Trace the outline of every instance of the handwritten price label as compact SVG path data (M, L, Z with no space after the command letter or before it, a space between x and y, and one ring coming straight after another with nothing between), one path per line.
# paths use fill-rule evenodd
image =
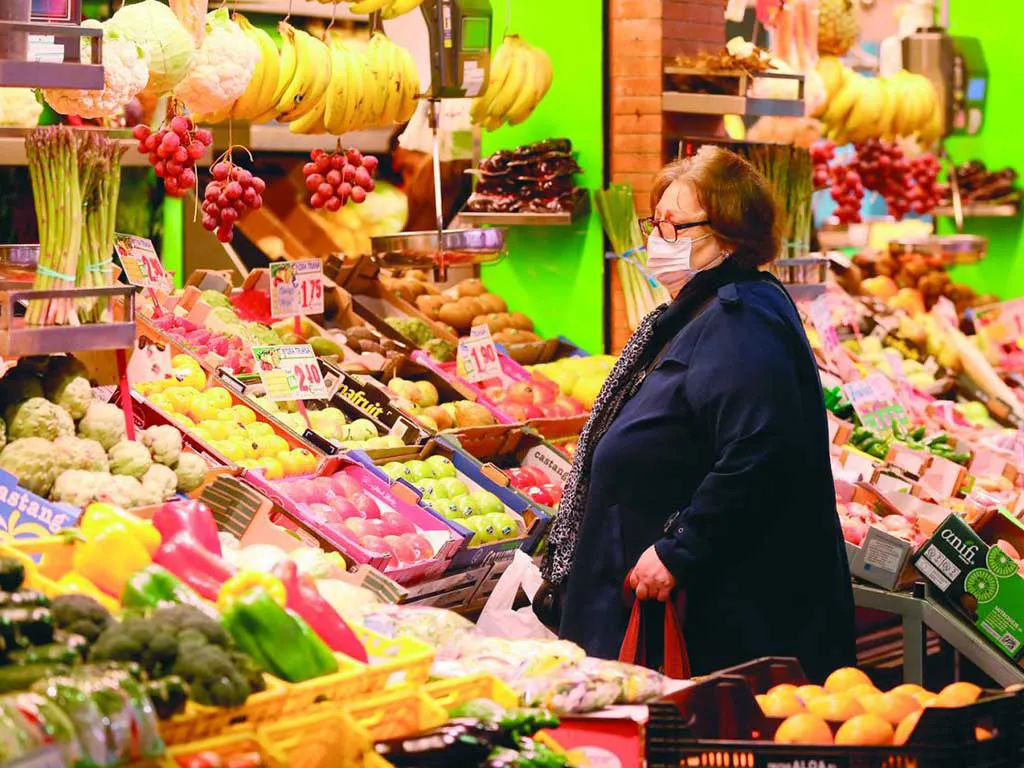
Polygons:
M895 391L890 381L883 374L875 373L863 379L845 384L842 390L865 426L878 431L887 431L894 422L906 426L911 423L904 408L899 402Z
M114 246L127 280L131 284L139 287L157 289L167 293L174 289L169 273L165 271L152 243L149 239L129 235L115 234Z
M309 344L304 345L264 346L252 346L252 353L262 382L270 399L278 401L303 400L322 400L327 398L327 389L317 360Z
M1014 344L1019 337L1024 336L1024 299L1014 299L1001 303L988 305L970 310L973 315L975 326L979 329L983 329L991 341L998 344Z
M484 325L473 326L469 337L464 337L459 339L457 351L457 372L460 377L472 383L501 377L502 371L500 360L488 327Z
M323 264L318 258L310 260L272 263L269 268L270 278L271 313L275 317L322 314L324 310L324 285Z

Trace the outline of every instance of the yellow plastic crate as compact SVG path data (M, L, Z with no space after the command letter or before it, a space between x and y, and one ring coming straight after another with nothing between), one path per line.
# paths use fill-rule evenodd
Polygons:
M406 686L364 698L344 706L344 711L351 716L355 723L366 731L372 741L407 737L444 724L448 719L447 712L419 688Z
M51 597L61 594L55 582L72 569L74 549L74 538L59 535L29 539L7 539L0 541L0 556L15 558L24 565L26 575L25 586L37 590ZM32 558L42 556L38 563Z
M355 724L351 717L335 708L321 708L313 714L290 717L259 727L258 733L285 757L289 766L310 768L359 768L362 755L373 746L366 731Z
M391 639L353 623L352 628L364 646L370 661L364 673L369 676L367 691L380 691L398 686L422 684L428 680L436 650L426 643L410 638L401 638Z
M284 707L287 690L282 682L270 676L265 676L268 689L249 697L243 706L231 708L206 707L189 701L185 712L168 720L160 721L161 736L168 745L177 745L215 737L228 731L240 729L253 729L262 724L272 722L280 716Z
M280 751L256 733L249 730L182 744L168 749L162 765L168 768L180 768L177 758L187 757L202 752L213 752L225 759L245 753L258 752L262 758L264 768L297 768L296 764L290 763Z
M340 669L335 673L298 683L281 682L286 691L282 715L288 715L305 712L312 706L320 702L332 702L349 700L353 697L370 691L374 680L367 672L367 666L343 654L335 654Z
M392 764L372 750L363 755L363 768L393 768Z
M461 704L477 699L488 699L507 709L517 707L521 701L519 695L500 680L492 676L483 674L459 678L431 682L422 689L443 708L448 711Z

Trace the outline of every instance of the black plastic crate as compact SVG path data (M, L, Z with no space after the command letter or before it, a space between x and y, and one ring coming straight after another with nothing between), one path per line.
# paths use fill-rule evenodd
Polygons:
M1024 765L1024 704L1019 694L993 693L968 706L952 709L926 709L905 746L870 747L779 745L770 740L783 719L765 717L754 699L754 691L762 692L781 683L803 684L807 681L796 659L766 658L721 672L650 705L646 739L648 768L856 768L1019 768ZM994 735L986 741L976 741L977 727L985 728Z

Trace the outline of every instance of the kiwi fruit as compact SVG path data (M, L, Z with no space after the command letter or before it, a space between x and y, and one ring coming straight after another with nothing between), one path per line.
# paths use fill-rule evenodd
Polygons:
M437 319L440 308L450 301L446 297L423 294L416 298L415 303L416 307L430 319Z
M376 340L377 336L371 329L360 326L354 326L349 328L345 329L344 334L349 341L357 341L368 340L372 341Z
M468 331L474 318L474 314L471 307L465 305L458 302L454 302L443 305L438 311L437 318L440 322L449 325L457 331Z
M514 312L509 314L509 323L511 327L525 331L533 331L534 327L532 320L524 314L519 312Z
M477 298L482 308L484 313L502 313L507 311L507 306L505 301L501 298L493 294L485 293Z
M480 280L476 278L470 278L462 281L455 286L455 290L459 297L477 297L487 292Z
M362 342L360 346L361 352L366 353L375 353L383 356L385 350L382 345L372 342Z

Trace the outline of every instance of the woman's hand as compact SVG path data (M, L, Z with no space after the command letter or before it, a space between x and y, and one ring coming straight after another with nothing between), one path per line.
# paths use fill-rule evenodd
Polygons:
M655 599L661 602L667 602L673 589L676 585L677 581L664 565L656 553L654 546L650 546L641 556L629 575L629 584L634 590L638 599L642 600Z

